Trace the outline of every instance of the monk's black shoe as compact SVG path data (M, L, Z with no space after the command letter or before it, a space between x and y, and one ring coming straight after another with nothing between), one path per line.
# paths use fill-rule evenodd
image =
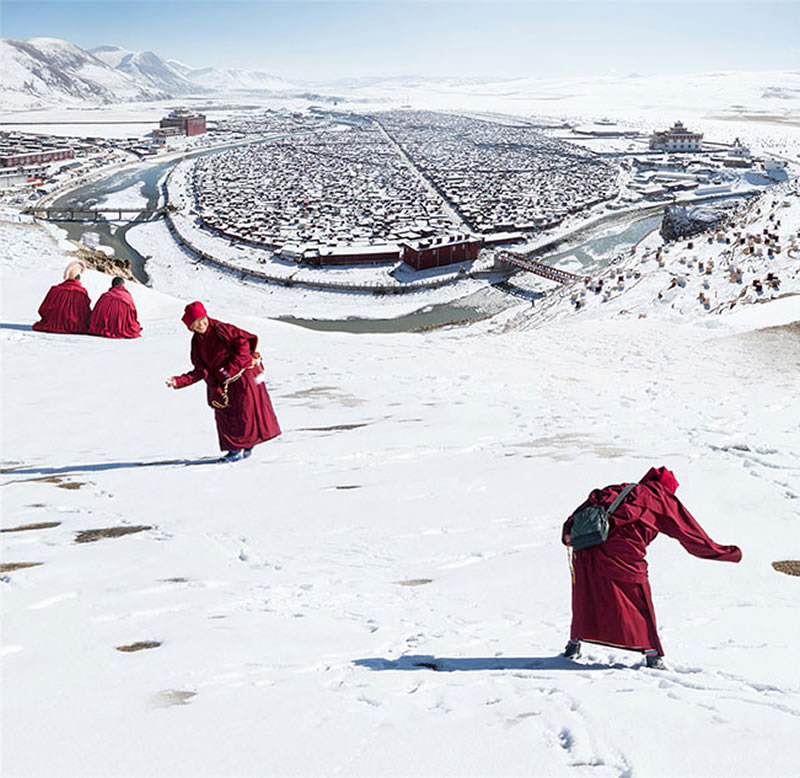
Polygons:
M646 667L653 669L665 670L666 666L664 663L662 656L654 653L646 653L645 655Z
M242 450L230 450L225 456L221 457L218 461L222 463L229 462L234 462L239 461L243 459L244 455Z
M252 453L252 447L248 448L243 449L243 457L246 458L250 457Z
M563 656L570 659L575 659L579 657L581 652L581 646L580 641L576 641L570 640L567 644L564 651Z

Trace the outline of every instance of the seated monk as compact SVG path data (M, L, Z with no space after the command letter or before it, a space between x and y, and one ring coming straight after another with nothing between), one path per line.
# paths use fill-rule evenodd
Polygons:
M100 296L91 313L89 321L89 333L93 335L111 338L135 338L141 336L141 327L138 321L136 308L132 296L125 286L122 278L114 277L109 290Z
M38 311L41 319L32 326L35 331L83 334L87 332L90 313L90 297L80 281L80 273L87 268L82 261L72 261L65 270L63 282L50 288Z

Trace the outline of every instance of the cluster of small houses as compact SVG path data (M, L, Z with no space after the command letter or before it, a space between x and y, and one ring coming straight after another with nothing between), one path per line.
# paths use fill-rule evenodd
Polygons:
M296 112L287 113L266 109L262 112L257 114L249 113L237 114L224 118L218 119L209 131L217 135L229 136L233 140L247 138L251 136L262 137L278 134L291 134L321 128L329 123L317 116Z
M63 184L90 171L109 163L123 158L115 144L104 139L57 136L43 134L35 135L13 132L0 132L0 191L8 192L10 201L29 199L35 200L47 193L49 187Z
M335 264L392 261L414 252L428 250L431 256L412 266L427 267L472 259L482 239L556 226L568 214L582 210L617 195L617 170L593 153L537 132L534 128L509 126L447 114L402 111L377 114L372 121L359 121L298 134L294 117L284 127L294 135L202 158L195 162L190 186L195 211L204 227L232 240L269 247L282 256L315 264ZM232 123L225 128L231 132L242 126Z
M547 136L533 127L505 125L464 116L420 111L397 111L380 114L375 118L419 169L456 209L472 230L481 233L545 229L557 225L569 214L583 210L618 195L618 170L593 152L566 141Z
M279 249L284 256L310 258L331 249L342 249L330 258L353 253L350 247L357 246L359 252L381 259L389 244L453 231L454 224L443 209L441 200L413 173L374 124L340 131L331 128L268 143L251 145L200 159L195 163L192 187L196 209L204 225L228 237Z

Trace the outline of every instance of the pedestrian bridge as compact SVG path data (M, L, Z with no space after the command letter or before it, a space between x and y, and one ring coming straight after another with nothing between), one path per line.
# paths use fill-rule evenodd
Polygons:
M109 221L145 221L161 217L166 214L166 207L154 208L91 208L69 207L39 207L33 206L25 210L25 213L37 218L57 222L86 222Z
M589 277L580 276L545 264L529 258L519 253L505 249L497 252L496 256L496 260L519 270L536 274L553 281L564 284L585 280Z

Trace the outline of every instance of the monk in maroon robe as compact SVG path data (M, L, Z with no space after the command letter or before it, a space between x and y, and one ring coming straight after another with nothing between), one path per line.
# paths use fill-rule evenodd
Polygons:
M122 278L116 276L112 281L111 288L98 299L90 316L88 329L90 334L110 338L136 338L141 336L141 327L138 321L136 308L131 294L125 286Z
M214 410L220 449L228 452L222 461L237 461L250 455L255 445L280 435L281 431L263 380L263 369L257 349L258 337L231 324L221 322L209 317L202 303L194 302L186 306L182 320L193 333L190 358L194 368L190 372L167 379L167 386L177 389L205 380L207 387L207 402Z
M679 484L671 470L652 467L614 512L607 540L597 545L573 551L572 626L564 656L574 658L580 654L580 640L640 651L645 654L648 667L662 668L663 649L658 636L645 558L647 545L661 532L675 539L692 555L707 559L736 562L741 560L741 550L735 545L719 545L712 540L674 494ZM562 526L562 543L569 545L573 516L586 505L609 506L626 485L615 485L594 490Z
M70 262L65 271L63 282L51 287L38 310L41 320L32 325L34 330L45 332L87 334L90 312L90 301L89 294L80 282L80 273L86 268L81 261Z

